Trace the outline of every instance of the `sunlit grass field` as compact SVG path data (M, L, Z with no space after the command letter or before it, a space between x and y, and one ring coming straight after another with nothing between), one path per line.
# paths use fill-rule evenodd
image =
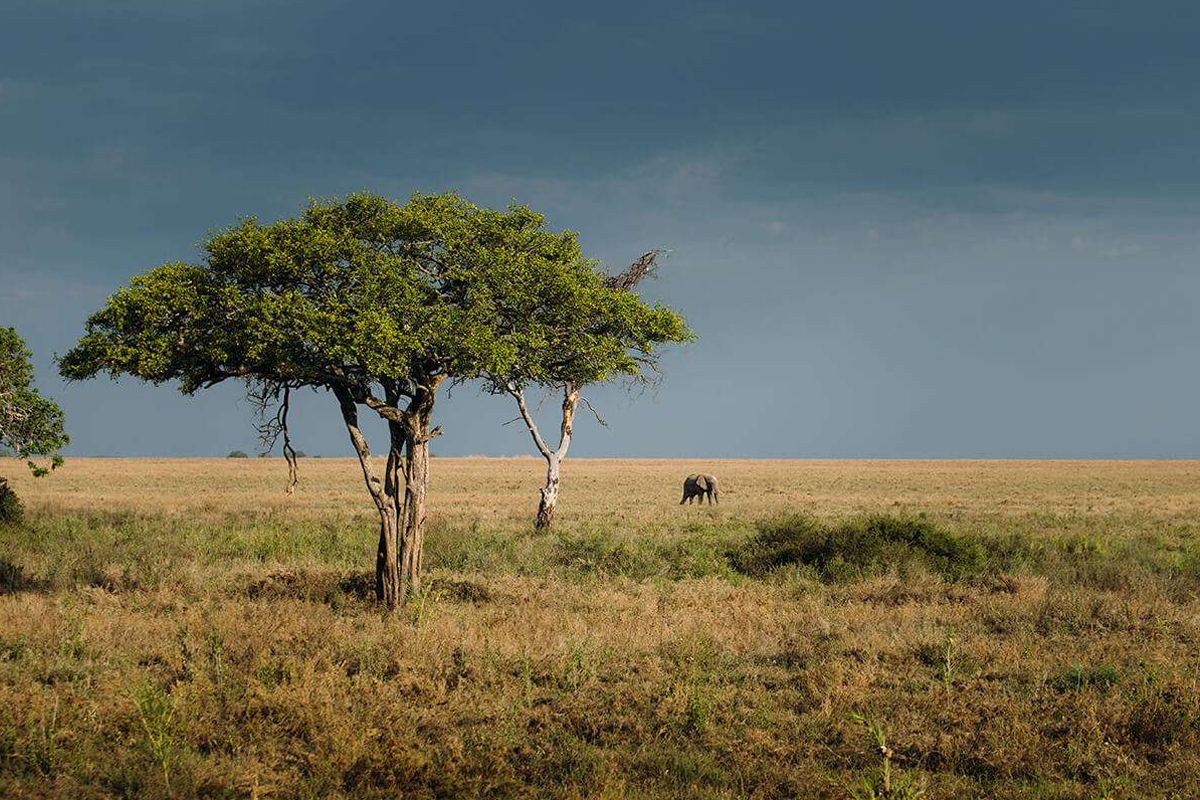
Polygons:
M0 529L0 797L429 797L994 798L1200 798L1200 462L567 461L555 532L535 535L532 522L544 464L536 459L433 459L426 588L403 612L384 618L368 596L377 525L355 461L304 458L299 491L289 497L280 459L73 459L49 478L34 480L7 458L0 465L26 504L27 523ZM700 470L722 480L720 506L679 506L683 477Z

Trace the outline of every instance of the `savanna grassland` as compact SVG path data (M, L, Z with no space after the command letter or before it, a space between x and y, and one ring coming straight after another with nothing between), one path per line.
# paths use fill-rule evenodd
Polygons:
M535 535L531 524L544 464L534 459L434 459L424 588L400 613L384 618L370 599L377 520L353 460L303 459L299 492L289 498L280 459L159 460L73 459L50 477L34 481L9 459L0 465L26 503L27 522L0 529L0 797L613 797L810 798L1200 798L1200 462L799 462L567 461L555 532ZM703 468L722 479L720 506L678 506L683 476Z

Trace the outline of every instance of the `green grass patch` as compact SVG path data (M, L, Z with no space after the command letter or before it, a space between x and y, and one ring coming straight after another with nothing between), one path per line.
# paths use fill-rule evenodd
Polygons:
M780 568L796 565L812 567L825 582L843 582L895 571L903 574L917 570L936 573L949 580L968 578L982 573L989 565L988 553L980 540L973 536L953 533L925 519L878 515L834 523L797 515L765 522L759 525L758 534L745 545L730 552L730 562L737 571L752 577L764 577Z

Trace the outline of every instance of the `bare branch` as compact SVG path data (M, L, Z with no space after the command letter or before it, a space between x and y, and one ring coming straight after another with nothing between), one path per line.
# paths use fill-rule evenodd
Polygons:
M580 394L580 389L568 383L563 388L563 400L561 416L560 443L554 454L558 459L565 459L572 440L573 422Z
M543 439L532 416L527 407L524 396L523 391L514 384L509 384L508 391L516 400L523 419L539 451L545 457L550 458L553 453Z
M646 277L653 276L656 271L659 257L666 257L671 251L663 249L653 249L646 252L622 272L614 276L609 276L604 283L607 287L624 291L631 291Z
M347 388L354 401L362 404L374 411L383 419L393 422L403 422L406 416L405 412L399 408L379 398L371 392L370 388L360 384L347 383Z
M598 423L603 427L608 427L608 423L600 416L598 412L586 397L580 395L580 400L586 405L593 415Z
M251 402L260 421L255 427L264 452L269 452L282 435L283 442L283 454L288 466L289 475L287 493L292 494L298 484L298 469L297 454L291 443L288 421L291 385L286 383L258 382L247 381L247 399ZM274 414L269 413L274 407Z
M358 414L356 404L348 389L343 384L333 384L331 388L337 398L350 439L360 462L367 488L377 507L382 511L386 509L385 485L375 474L371 466L369 446L358 425Z

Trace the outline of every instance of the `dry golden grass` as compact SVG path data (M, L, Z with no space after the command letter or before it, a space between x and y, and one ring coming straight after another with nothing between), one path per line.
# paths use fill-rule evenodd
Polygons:
M558 533L531 533L541 462L533 459L435 459L430 533L431 590L388 619L364 596L373 524L356 464L339 458L302 461L302 491L285 493L279 460L77 460L40 482L4 469L23 496L31 517L28 528L0 530L0 797L903 797L904 778L933 798L1078 798L1200 797L1200 464L1194 462L729 462L575 460L567 463ZM849 581L822 582L813 571L782 568L764 579L734 572L726 559L753 538L756 520L801 511L830 520L884 512L936 521L1028 554L1004 569L972 580L950 580L903 565ZM722 505L702 508L677 506L685 474L703 468L722 479ZM894 779L890 795L880 794L882 758L857 712L886 729Z
M1163 516L1200 513L1200 461L718 461L570 459L564 463L562 512L577 520L592 518L646 521L673 514L685 475L701 469L714 472L722 481L722 505L713 512L725 518L802 510L820 516L894 508L973 516L1002 517L1031 513L1094 516L1140 514ZM257 512L265 508L300 514L359 513L366 505L361 473L354 458L301 460L301 490L291 497L285 495L286 474L281 459L132 459L76 458L49 480L35 480L14 463L5 473L28 504L51 511L104 509L169 514ZM431 513L449 518L491 518L520 521L532 515L545 467L537 458L442 458L432 460Z

